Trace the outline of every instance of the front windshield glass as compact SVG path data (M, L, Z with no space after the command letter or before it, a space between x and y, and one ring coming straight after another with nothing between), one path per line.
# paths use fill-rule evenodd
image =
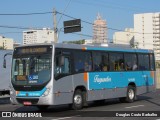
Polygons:
M38 85L43 84L47 82L51 79L51 54L38 54L40 55L33 54L35 55L31 54L33 55L17 55L19 56L14 55L12 63L12 83L16 85Z

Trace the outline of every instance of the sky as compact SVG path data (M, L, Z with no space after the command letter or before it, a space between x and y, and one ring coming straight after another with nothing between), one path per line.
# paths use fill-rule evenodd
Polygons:
M86 39L91 39L93 38L88 36L93 36L92 25L87 23L88 22L93 23L96 18L97 14L100 13L103 19L107 21L107 27L120 30L124 30L126 28L134 28L134 23L133 19L134 14L145 13L149 13L160 12L160 0L1 0L0 5L0 35L5 37L12 38L17 42L23 44L23 38L22 33L28 29L20 29L20 27L27 28L49 28L53 29L54 24L53 23L53 14L51 13L46 14L18 15L5 15L8 14L19 14L36 13L53 12L53 7L57 11L71 17L62 16L58 13L56 14L58 25L59 35L58 40L59 42ZM65 35L63 32L63 21L72 20L75 18L80 19L87 22L81 22L82 26L82 31L77 34L70 33ZM108 29L108 38L111 39L113 38L113 33L117 31L115 30ZM5 28L8 27L19 27L17 28Z

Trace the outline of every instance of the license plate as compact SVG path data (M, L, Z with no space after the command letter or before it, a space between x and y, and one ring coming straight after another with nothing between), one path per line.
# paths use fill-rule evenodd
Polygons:
M32 103L27 101L23 102L24 105L32 105Z

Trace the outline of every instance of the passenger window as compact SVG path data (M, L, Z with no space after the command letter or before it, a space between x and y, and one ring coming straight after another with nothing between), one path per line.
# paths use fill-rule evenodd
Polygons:
M144 62L145 70L149 70L149 55L147 54L145 55L144 56Z
M109 53L109 59L110 67L110 71L123 71L124 69L124 63L123 54L121 53Z
M155 70L154 59L154 55L152 54L150 54L150 70Z
M92 71L92 64L91 53L89 52L80 51L76 51L74 54L74 71L77 72L83 72Z
M108 71L109 69L108 55L107 53L97 52L93 52L93 59L94 67L94 71Z
M139 65L138 66L139 70L149 70L149 55L145 54L147 55L141 54L139 55L138 56Z
M102 62L101 67L102 65L102 71L109 71L109 67L108 54L107 53L103 53L102 56Z
M137 55L135 54L126 53L124 56L125 62L125 70L128 71L132 71L133 69L133 71L138 69L137 60Z
M93 63L94 71L102 71L101 65L102 61L101 53L99 52L93 52L93 61L94 65Z

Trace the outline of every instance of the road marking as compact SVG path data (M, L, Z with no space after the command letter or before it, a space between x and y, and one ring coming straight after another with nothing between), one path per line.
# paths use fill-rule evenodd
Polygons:
M132 108L141 107L145 105L138 105L136 106L124 107L128 109Z
M69 119L75 117L79 117L81 115L77 115L75 116L65 117L53 119L50 120L60 120Z

